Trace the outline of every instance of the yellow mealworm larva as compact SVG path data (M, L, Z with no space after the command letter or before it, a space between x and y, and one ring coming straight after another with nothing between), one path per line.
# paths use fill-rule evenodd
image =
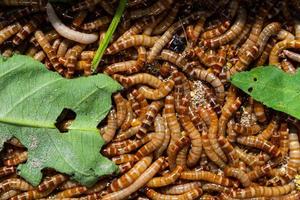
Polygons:
M117 129L117 118L116 113L114 109L112 109L108 115L107 125L103 128L103 131L102 136L105 142L108 143L113 139Z
M122 96L120 93L118 93L113 96L116 106L117 111L116 115L117 119L117 127L120 127L124 121L126 117L127 113L126 105L126 101Z
M21 27L20 23L16 23L12 24L8 26L1 30L0 31L0 44L1 44L9 38L16 34L22 27Z
M146 191L146 195L150 198L154 200L192 200L197 198L202 194L202 190L200 188L196 188L179 195L169 195L161 194L157 192L152 189L148 189L147 187Z

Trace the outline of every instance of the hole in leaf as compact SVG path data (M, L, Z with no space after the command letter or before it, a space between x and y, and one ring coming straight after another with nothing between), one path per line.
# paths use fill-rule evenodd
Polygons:
M74 119L75 121L76 115L76 114L73 110L66 108L64 108L58 117L57 117L55 125L58 130L62 133L68 132L68 128L71 124Z
M256 76L255 78L254 76L253 81L255 81L256 83L257 79Z
M250 92L250 94L253 90L253 88L251 86L249 89L248 87L248 92Z

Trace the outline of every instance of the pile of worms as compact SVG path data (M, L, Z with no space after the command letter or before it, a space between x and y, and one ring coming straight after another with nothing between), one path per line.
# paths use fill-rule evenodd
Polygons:
M209 200L221 199L226 200L249 199L256 200L300 200L300 194L300 146L299 142L300 122L294 118L266 107L230 84L230 78L233 74L263 65L274 65L289 74L294 74L300 62L300 0L189 0L185 1L167 0L128 0L124 14L96 71L92 72L91 63L99 44L103 38L116 10L118 1L94 0L85 0L71 4L49 3L42 0L0 0L0 53L7 58L15 54L23 54L42 62L49 70L54 71L66 78L75 78L81 76L89 76L95 73L105 73L120 83L125 89L113 95L113 106L106 119L99 126L99 131L106 143L100 152L112 160L119 168L119 173L101 179L91 188L86 187L73 180L67 175L59 173L51 169L45 169L43 181L35 188L18 175L17 166L27 160L28 154L27 149L15 138L9 139L0 155L0 200L50 199L113 200L131 199L146 200L190 200L194 199Z

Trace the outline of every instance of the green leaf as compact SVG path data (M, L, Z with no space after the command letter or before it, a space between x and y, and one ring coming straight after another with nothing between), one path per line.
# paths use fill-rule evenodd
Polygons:
M260 67L252 69L251 71L238 73L233 76L231 82L236 86L251 96L256 100L261 102L267 106L279 111L283 112L295 117L295 118L300 119L300 108L299 104L300 100L300 71L293 75L286 73L279 69L274 66L267 66L265 67Z
M20 55L16 55L7 59L0 57L0 83L1 87L0 94L0 151L3 147L4 142L13 137L18 138L24 146L28 148L29 157L27 163L18 166L20 175L35 186L41 181L42 175L41 170L44 168L53 168L57 171L71 175L74 179L85 185L90 186L95 183L100 176L113 173L117 168L110 160L102 156L99 152L104 142L97 128L98 123L106 116L111 107L111 94L116 91L121 89L120 85L108 76L101 74L88 77L82 77L70 80L63 78L56 73L48 71L43 65L29 57ZM57 118L65 107L72 110L76 113L76 118L69 127L67 133L60 133L55 124Z
M112 37L120 21L122 15L126 6L127 0L120 0L120 1L115 14L109 27L106 33L105 34L104 38L100 43L92 62L92 66L93 70L95 70L99 64Z

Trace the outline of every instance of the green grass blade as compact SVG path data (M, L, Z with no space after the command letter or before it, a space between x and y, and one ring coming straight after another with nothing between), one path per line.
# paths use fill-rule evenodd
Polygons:
M100 62L109 43L112 37L112 36L116 29L120 21L122 15L124 11L126 6L127 0L120 0L118 7L111 23L106 33L104 38L100 43L99 47L93 59L92 63L92 67L93 71L95 71Z

